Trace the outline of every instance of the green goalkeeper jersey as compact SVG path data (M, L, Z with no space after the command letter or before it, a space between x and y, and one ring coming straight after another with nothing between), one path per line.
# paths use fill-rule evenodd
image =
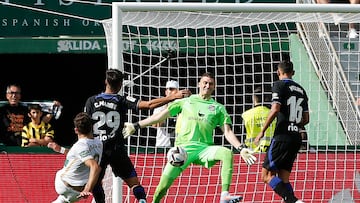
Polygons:
M183 99L176 100L168 105L168 109L171 116L179 115L176 124L176 136L175 145L191 144L204 143L210 145L214 145L213 136L213 131L217 126L221 127L225 124L232 124L230 117L223 105L217 102L213 99L205 100L198 96L200 95L193 95Z

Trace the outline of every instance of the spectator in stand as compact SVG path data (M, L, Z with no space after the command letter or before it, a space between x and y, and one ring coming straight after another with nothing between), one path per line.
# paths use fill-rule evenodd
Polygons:
M48 143L54 141L54 131L50 123L45 123L45 122L41 120L43 114L41 106L38 104L29 104L28 107L29 113L28 111L28 116L29 116L31 120L28 124L23 127L22 136L22 147L41 146L47 146Z
M360 35L357 32L356 28L354 23L349 23L349 30L347 36L348 37L352 39L356 38ZM317 0L316 2L319 4L327 4L331 2L331 0ZM360 2L360 0L349 0L350 4L359 4ZM333 15L334 19L338 21L338 20L342 18L341 17L336 15L336 14Z
M173 142L170 140L175 138L175 127L176 119L174 118L170 118L168 119L163 121L152 125L152 126L157 128L156 141L156 146L159 147L171 147ZM177 81L172 80L167 81L166 85L165 96L166 96L177 93L179 90L179 85ZM154 109L153 114L155 114L161 111L167 107L167 104L164 105Z
M22 140L21 134L23 129L24 124L28 123L30 121L28 116L28 110L27 105L21 102L21 87L17 84L9 84L6 89L6 98L8 101L6 104L0 107L0 142L8 146L21 146ZM42 119L45 123L49 122L53 116L52 114L45 114ZM61 106L60 102L54 100L54 106Z

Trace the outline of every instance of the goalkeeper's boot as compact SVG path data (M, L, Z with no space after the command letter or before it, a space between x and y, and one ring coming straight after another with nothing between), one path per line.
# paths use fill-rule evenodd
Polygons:
M241 196L232 196L228 195L224 196L222 194L221 198L220 203L238 203L244 198Z

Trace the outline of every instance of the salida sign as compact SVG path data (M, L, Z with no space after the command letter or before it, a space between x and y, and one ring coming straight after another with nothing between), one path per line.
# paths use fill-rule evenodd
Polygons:
M98 51L102 51L106 46L105 47L97 40L58 40L58 45L57 50L59 53L63 52L82 51L80 52L87 51L95 52Z

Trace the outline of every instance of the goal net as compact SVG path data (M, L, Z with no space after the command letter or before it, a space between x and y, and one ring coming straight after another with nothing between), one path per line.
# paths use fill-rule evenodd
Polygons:
M109 68L117 68L123 71L128 77L124 85L122 94L148 100L164 96L165 85L168 80L178 80L181 90L186 88L196 94L200 75L208 70L216 75L216 89L213 97L225 106L233 121L233 129L240 140L244 140L245 132L241 115L246 110L252 107L252 95L255 88L260 87L264 90L263 100L269 101L272 83L278 79L276 75L276 65L282 60L290 57L294 64L295 72L294 79L306 89L310 100L310 123L307 127L308 139L308 146L301 150L294 165L291 179L296 195L305 202L360 202L360 183L358 155L359 135L359 110L357 104L359 89L359 38L352 39L347 36L349 23L360 23L360 5L340 4L330 4L322 5L309 2L298 2L298 4L282 4L172 3L127 3L113 2L112 19L103 21L107 40L109 60ZM129 155L133 161L142 184L148 195L148 202L151 202L165 164L167 147L155 147L156 128L148 127L140 130L128 140ZM174 183L162 202L219 202L221 190L220 173L221 162L209 170L192 164ZM230 193L244 196L245 202L283 202L267 185L260 180L261 166L264 154L257 154L259 161L248 168L234 149L235 157L233 176ZM130 190L124 184L114 192L124 202L136 202ZM151 115L152 111L143 110L139 112L129 112L129 121L135 122ZM214 133L214 140L216 144L232 148L218 129ZM104 181L112 182L111 175Z

